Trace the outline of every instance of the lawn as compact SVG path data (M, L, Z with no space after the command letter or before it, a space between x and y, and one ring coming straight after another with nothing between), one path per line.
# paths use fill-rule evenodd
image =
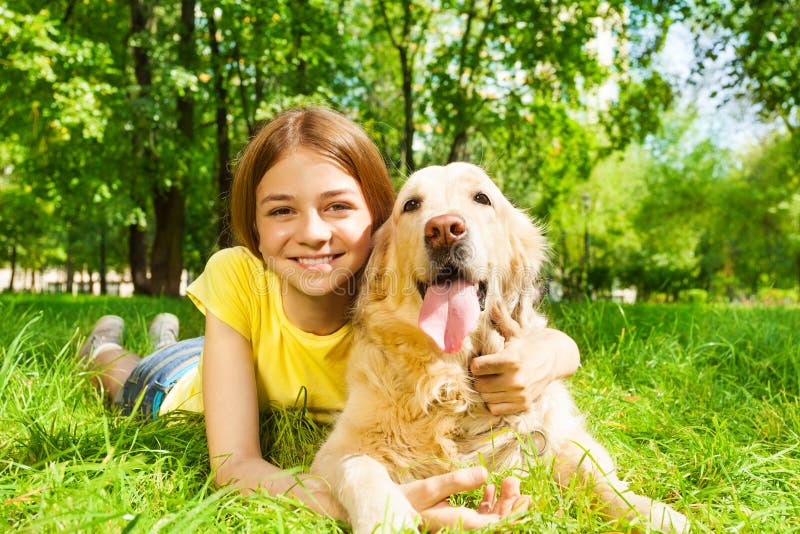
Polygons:
M656 305L619 306L607 303L581 303L552 308L554 324L574 337L581 348L583 367L571 381L572 390L595 435L612 453L624 477L636 491L668 502L690 517L695 532L800 532L800 308ZM52 297L0 295L0 530L41 531L175 531L340 532L344 526L314 515L292 500L258 495L245 497L211 486L201 417L182 414L147 423L109 411L74 358L81 340L99 314L116 313L127 319L127 347L147 352L146 324L159 311L170 311L180 316L184 337L201 334L202 318L186 300ZM592 510L591 494L578 486L560 490L548 477L548 466L532 463L522 473L524 490L535 498L531 511L502 530L526 532L598 532L627 529L625 525L610 525ZM272 413L263 421L266 456L288 468L310 464L315 444L324 433L295 410ZM474 499L474 495L459 496L459 501Z

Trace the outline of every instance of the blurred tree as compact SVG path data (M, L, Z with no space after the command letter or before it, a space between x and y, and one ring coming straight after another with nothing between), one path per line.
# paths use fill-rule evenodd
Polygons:
M687 140L685 121L678 121L668 127L666 135L650 143L651 162L645 169L646 194L640 200L634 222L642 246L633 257L633 266L624 282L635 283L645 296L652 291L667 292L674 300L680 291L694 287L699 274L698 247L704 234L708 229L708 221L713 205L713 191L720 180L725 178L727 158L722 150L707 139L694 144Z
M199 156L194 145L195 133L195 103L193 83L196 78L195 72L197 60L195 26L195 0L181 0L179 4L179 18L176 22L177 30L174 34L177 44L173 72L191 79L190 83L176 83L175 108L175 135L171 140L173 144L170 158L172 171L165 182L156 182L152 196L155 226L150 265L149 292L156 295L163 294L175 296L179 295L183 261L183 246L186 205L186 192L195 176L195 157ZM131 24L139 24L134 16ZM142 31L145 29L133 27L134 31ZM145 11L139 3L140 13ZM132 11L136 0L131 3ZM144 157L153 157L152 153ZM134 46L135 51L141 48Z
M66 265L68 270L106 271L129 263L138 292L176 293L181 267L200 271L213 247L232 243L225 218L235 155L264 120L292 104L328 103L363 124L378 145L396 177L422 165L462 159L483 163L513 201L552 225L558 272L573 290L589 284L596 291L608 291L615 280L633 282L643 290L675 292L693 283L710 287L725 275L744 284L787 283L786 254L792 254L800 277L796 173L797 135L795 28L790 24L797 2L756 4L740 0L727 3L699 2L698 19L719 29L736 52L734 83L741 83L769 116L781 118L789 134L750 154L740 174L730 174L726 161L732 157L711 143L687 142L679 135L690 123L670 122L659 132L674 91L649 64L685 3L656 1L470 0L464 2L415 0L289 1L215 0L211 2L135 0L126 3L21 0L0 4L1 58L0 160L3 185L31 209L46 210L46 238L17 251L17 263ZM764 240L725 204L747 207L749 189ZM726 224L741 229L728 239L714 233ZM622 162L611 156L634 144ZM7 237L3 250L7 261L13 249Z
M716 272L722 271L729 284L742 286L753 294L766 287L792 288L800 282L800 224L800 173L796 165L796 157L791 138L787 135L775 135L764 143L751 148L750 153L745 155L743 167L735 172L724 186L716 203L717 209L716 223L709 235L707 248L716 253Z
M0 187L0 204L4 207L0 214L0 257L10 265L11 274L8 287L0 289L9 291L14 288L16 273L19 268L28 268L37 267L45 262L46 258L40 255L45 247L44 240L48 240L51 236L45 231L49 221L47 215L50 210L35 195L31 194L30 188L24 189L17 186L10 186Z
M105 259L99 259L97 245L88 249L81 245L99 234L86 229L97 230L107 224L105 203L120 183L118 172L112 172L121 155L115 143L107 143L109 131L122 132L112 119L116 102L120 95L118 89L121 71L114 66L114 48L99 36L112 34L115 29L112 16L105 12L95 15L108 24L86 26L80 33L69 30L75 22L75 9L56 7L54 12L46 11L38 2L21 2L14 6L26 11L0 10L0 25L4 34L12 37L2 41L3 75L0 79L0 94L8 105L3 107L0 123L7 134L3 161L4 170L10 182L41 201L33 204L48 212L39 216L50 223L42 230L51 250L42 252L40 263L50 265L66 264L68 285L76 264L98 265L105 271ZM108 208L120 208L122 204L113 203ZM18 215L26 217L24 209Z
M311 1L270 3L225 0L202 4L198 24L200 60L198 79L201 89L210 85L206 98L214 114L205 114L215 126L216 160L214 164L217 190L212 200L215 211L219 246L229 246L233 242L227 217L227 202L230 192L235 150L257 131L259 123L289 105L331 102L346 101L349 90L345 86L351 79L355 70L349 50L353 47L342 25L343 9L341 4ZM237 141L231 142L232 134Z
M642 247L641 237L635 225L639 204L647 192L646 177L650 159L648 151L640 144L631 144L622 153L605 159L594 168L587 183L576 187L573 191L562 196L551 213L550 223L551 227L550 238L555 245L553 260L554 276L561 282L569 299L583 297L583 283L587 283L594 295L607 296L616 284L639 285L629 281L628 266L637 261L636 255ZM590 247L586 251L587 240Z
M216 170L217 201L215 207L217 218L217 232L219 236L219 247L224 248L233 245L233 236L231 231L228 204L225 200L228 196L232 186L233 176L231 166L231 146L229 130L229 101L225 70L225 58L221 55L220 44L223 35L217 28L216 18L218 13L221 17L221 10L205 14L208 31L208 39L210 54L210 67L213 84L212 94L215 108L216 148L217 155Z
M635 286L640 297L645 299L655 292L668 294L674 300L683 289L706 286L701 270L708 251L703 250L703 241L715 230L715 219L722 190L730 176L732 155L708 140L698 139L693 126L696 117L689 115L671 115L659 133L649 136L644 143L631 145L618 157L608 158L595 168L589 181L577 187L573 193L564 197L553 214L553 226L561 232L550 238L560 245L554 262L572 296L576 295L575 289L585 280L595 295L606 295L616 285L624 287Z
M800 0L772 0L768 1L734 0L723 2L704 0L686 6L687 16L703 30L698 35L696 46L700 60L695 68L702 73L709 63L721 61L725 64L727 78L723 89L734 98L754 103L761 114L768 119L778 119L788 133L790 168L797 169L800 165L800 45ZM796 250L794 259L798 280L800 283L800 250ZM800 227L800 215L793 221L794 227Z
M416 168L414 153L414 140L416 123L414 86L418 60L417 58L424 53L434 8L425 2L416 2L409 0L394 1L390 0L376 0L375 5L377 26L381 28L397 55L401 78L400 91L402 98L403 119L400 161L406 174L413 172Z
M764 115L770 118L778 117L796 143L800 143L797 134L800 127L800 21L800 0L731 0L724 2L697 0L687 10L691 21L698 23L705 32L699 33L696 44L701 60L696 67L702 71L709 60L714 61L721 57L726 64L728 78L725 88L734 96L757 104Z

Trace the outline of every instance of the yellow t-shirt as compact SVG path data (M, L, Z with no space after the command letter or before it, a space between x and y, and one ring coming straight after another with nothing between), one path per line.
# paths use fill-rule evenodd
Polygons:
M347 357L352 339L352 326L348 323L330 335L321 336L305 332L290 323L284 313L278 277L243 246L220 250L210 258L203 273L187 289L188 295L202 313L209 311L250 341L254 358L259 407L263 409L272 403L282 406L294 406L302 387L306 387L308 412L316 419L326 422L343 407L346 394L344 377ZM176 409L203 411L201 366L181 377L166 397L159 412L164 413Z

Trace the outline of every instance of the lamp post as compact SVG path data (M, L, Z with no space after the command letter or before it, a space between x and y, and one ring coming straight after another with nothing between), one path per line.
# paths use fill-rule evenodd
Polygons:
M591 206L591 196L587 193L583 193L581 196L584 213L584 268L583 270L584 294L588 296L590 295L589 273L591 265L590 246L589 218Z

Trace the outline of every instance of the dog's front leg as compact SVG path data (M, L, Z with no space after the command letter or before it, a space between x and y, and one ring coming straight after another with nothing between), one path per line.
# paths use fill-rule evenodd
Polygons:
M354 534L368 534L374 532L400 532L406 529L416 529L419 522L419 515L407 499L401 489L390 477L385 467L373 458L365 455L353 455L345 458L336 469L335 487L339 501L347 512Z

